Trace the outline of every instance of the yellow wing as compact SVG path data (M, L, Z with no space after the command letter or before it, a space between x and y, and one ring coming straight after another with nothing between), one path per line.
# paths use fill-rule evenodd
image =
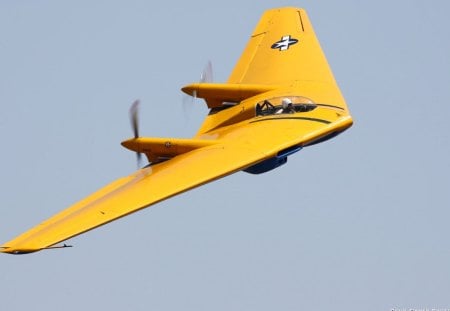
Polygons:
M325 56L321 48L305 10L297 8L281 8L266 11L263 15L255 29L241 57L229 78L228 83L239 84L257 84L282 85L298 88L303 95L313 99L317 102L328 103L347 109L343 98L334 78Z
M208 182L251 166L263 160L273 158L281 150L313 140L332 132L341 130L349 126L350 118L343 118L334 121L319 122L302 118L298 119L282 116L275 120L268 117L234 125L235 128L211 133L220 136L216 143L175 157L170 160L141 169L129 176L120 179L114 182L14 239L4 244L2 251L13 254L34 252L45 248L134 212L165 199ZM256 134L261 132L265 133L264 137Z
M5 244L0 247L1 252L16 254L27 253L45 249L72 237L154 204L175 195L240 170L252 173L262 173L285 163L288 155L304 147L329 139L352 125L352 119L337 86L305 12L299 8L272 9L264 14L231 76L228 84L197 84L184 87L185 92L195 92L215 104L207 104L212 108L198 134L192 139L134 138L123 142L124 146L134 151L144 152L153 164L126 177L119 179ZM290 113L278 113L287 97L293 102ZM222 102L228 99L234 100L234 105Z

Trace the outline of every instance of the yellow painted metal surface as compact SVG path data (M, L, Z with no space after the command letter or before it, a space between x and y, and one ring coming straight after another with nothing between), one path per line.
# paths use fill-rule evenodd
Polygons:
M259 84L271 84L289 86L297 89L307 97L314 98L316 102L331 102L346 109L345 103L321 48L305 10L294 8L283 8L266 11L255 29L245 50L229 78L228 83Z
M205 99L209 108L220 107L223 102L232 102L236 103L253 96L279 88L281 86L273 85L247 84L233 84L229 83L225 84L201 83L191 84L182 88L182 91L192 96Z
M150 161L157 162L128 176L115 181L84 199L3 245L0 251L13 254L33 252L44 249L87 231L203 184L274 158L282 151L295 147L304 147L334 136L352 125L352 119L318 42L305 11L297 8L281 8L267 11L262 17L229 79L227 84L190 85L183 89L188 93L194 90L209 102L215 103L196 136L191 139L161 138L133 138L122 143L126 148L145 153ZM295 109L288 113L281 105L283 97L294 101ZM267 110L266 100L272 105ZM231 104L221 102L232 100Z

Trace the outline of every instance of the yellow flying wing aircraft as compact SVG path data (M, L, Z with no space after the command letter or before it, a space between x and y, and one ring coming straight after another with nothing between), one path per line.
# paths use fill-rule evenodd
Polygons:
M23 254L51 248L68 247L55 245L72 237L147 207L178 194L235 172L242 171L254 174L264 173L286 163L287 157L302 148L325 141L344 131L352 125L352 119L343 97L336 83L305 11L297 8L281 8L266 11L256 27L242 55L227 82L223 84L207 83L190 84L182 88L183 92L204 99L210 111L198 132L192 139L164 138L146 138L138 136L136 115L132 114L136 137L122 142L123 146L135 152L146 154L150 164L130 175L117 180L63 211L1 246L0 252L15 254Z

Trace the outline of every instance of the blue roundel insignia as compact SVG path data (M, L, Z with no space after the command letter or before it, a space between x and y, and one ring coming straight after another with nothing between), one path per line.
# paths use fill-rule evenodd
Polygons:
M290 35L286 35L288 36L283 36L280 41L275 42L271 47L273 49L279 49L279 51L283 51L289 49L290 46L295 44L299 41L297 39L293 38L292 39Z

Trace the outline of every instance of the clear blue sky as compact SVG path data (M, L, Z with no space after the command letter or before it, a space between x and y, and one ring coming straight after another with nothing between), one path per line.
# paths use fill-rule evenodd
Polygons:
M140 1L1 1L0 6L0 125L1 154L0 241L6 241L118 177L131 173L135 168L135 155L120 147L119 142L131 136L127 108L136 97L142 100L141 133L147 136L193 136L206 111L202 102L184 107L180 86L198 80L203 66L211 59L216 82L226 80L264 9L290 5L306 9L355 120L355 126L332 141L306 149L290 158L286 166L260 176L239 173L166 201L70 241L74 248L22 256L0 256L0 309L5 310L308 310L390 310L396 308L450 308L450 190L450 26L448 1L228 1L191 1L181 3Z

